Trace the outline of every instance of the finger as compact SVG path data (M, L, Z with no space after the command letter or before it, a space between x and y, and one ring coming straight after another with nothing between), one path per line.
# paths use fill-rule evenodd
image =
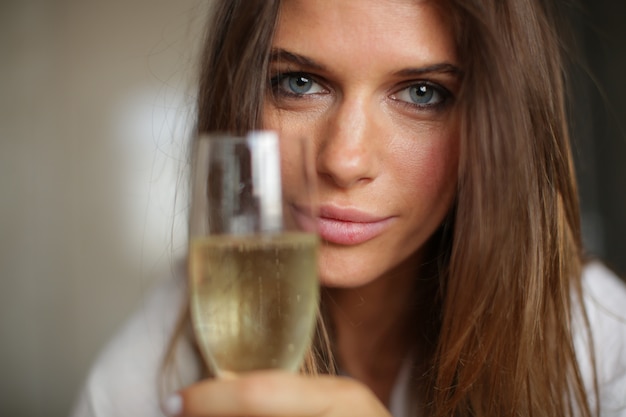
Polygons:
M270 417L287 417L324 415L324 410L328 405L328 399L318 395L319 389L311 389L303 378L288 374L270 371L266 372L253 373L231 379L218 379L202 381L183 390L179 393L182 400L182 415L192 417L210 416L231 417L239 416Z
M181 415L192 417L218 416L223 417L238 417L242 416L259 417L323 417L360 415L364 417L388 415L384 408L366 388L347 378L325 377L307 377L274 371L249 374L232 380L212 380L204 381L187 388L179 393L181 401ZM355 413L355 407L364 409Z

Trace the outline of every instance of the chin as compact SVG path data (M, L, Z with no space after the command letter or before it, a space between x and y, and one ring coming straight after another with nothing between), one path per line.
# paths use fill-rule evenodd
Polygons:
M320 284L325 287L334 288L359 288L376 281L394 264L394 259L387 256L380 256L383 249L378 246L373 247L367 244L363 245L339 245L325 242L320 245L318 256L318 273Z
M320 285L327 288L345 288L343 289L357 288L367 284L368 282L361 279L351 279L350 277L342 276L328 276L324 274L320 274L319 279Z
M373 268L361 259L353 261L345 260L341 262L333 262L321 256L319 270L319 281L321 286L332 288L356 288L361 287L377 280L378 276L372 274Z
M384 247L370 248L343 246L327 246L321 245L318 257L318 274L320 285L330 288L342 288L346 289L363 287L393 277L392 281L403 280L406 276L412 281L418 272L422 255L419 249L406 255L399 251L385 251Z

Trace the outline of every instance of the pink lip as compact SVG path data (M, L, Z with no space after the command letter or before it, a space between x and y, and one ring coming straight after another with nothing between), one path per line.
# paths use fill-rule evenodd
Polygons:
M311 217L306 215L304 210L299 207L294 207L294 211L296 220L301 227L306 230L317 230L321 238L328 242L343 245L356 245L372 239L384 232L390 225L393 221L393 217L389 217L379 216L353 209L343 208L328 205L320 207L315 223Z

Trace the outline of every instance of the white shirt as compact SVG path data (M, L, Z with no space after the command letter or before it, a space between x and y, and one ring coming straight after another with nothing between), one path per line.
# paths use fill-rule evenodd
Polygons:
M165 350L185 298L183 283L168 280L156 287L143 304L105 348L92 368L74 409L72 417L158 417L164 415L160 409L159 374ZM626 417L626 285L601 263L591 263L585 269L583 275L584 300L593 333L602 417ZM182 337L175 363L179 373L178 386L184 386L198 379L198 364L188 343ZM407 396L408 366L400 372L391 395L390 410L394 417L407 417L404 406ZM592 388L592 374L584 332L578 332L574 340L581 369L591 400L595 401ZM166 395L170 392L160 392Z
M594 262L586 267L583 274L583 282L584 300L592 333L594 343L596 367L602 417L626 417L626 285L621 281L610 271L600 263ZM575 335L574 341L581 371L588 393L593 393L593 380L592 367L589 358L589 345L583 331L577 331ZM574 329L580 329L580 317L574 316L574 325ZM592 403L595 399L593 394L587 394Z

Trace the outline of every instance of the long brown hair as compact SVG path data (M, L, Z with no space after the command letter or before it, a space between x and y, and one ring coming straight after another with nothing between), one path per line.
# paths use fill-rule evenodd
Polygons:
M569 142L564 101L562 46L554 27L554 12L544 0L451 0L438 4L453 21L463 72L463 83L458 98L461 144L457 199L448 220L433 238L437 251L435 295L430 301L428 320L416 320L415 334L428 334L429 343L421 342L419 361L413 372L414 407L431 416L471 416L592 415L576 359L572 338L572 293L576 304L581 304L580 274L582 261L577 192ZM216 0L208 26L199 79L197 132L221 131L240 132L261 127L262 104L267 90L269 50L280 10L280 0ZM321 314L316 342L306 362L305 372L333 372L331 339L325 331Z
M458 104L462 115L459 185L449 265L441 289L443 300L440 332L433 363L431 397L433 410L442 415L463 415L463 409L474 415L572 415L575 409L582 415L591 415L572 341L571 314L572 289L580 298L581 244L577 192L569 142L564 97L562 49L553 18L554 11L538 0L493 1L464 0L451 2L464 78Z

